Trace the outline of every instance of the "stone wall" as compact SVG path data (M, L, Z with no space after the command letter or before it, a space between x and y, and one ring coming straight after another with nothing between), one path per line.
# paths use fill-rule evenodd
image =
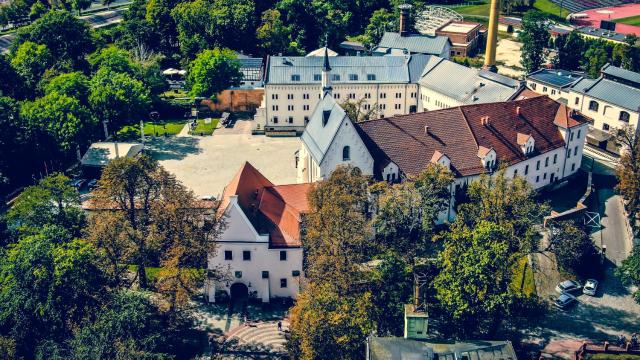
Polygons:
M213 111L252 112L260 106L264 93L264 88L255 88L253 89L241 89L225 90L218 95L215 101L209 100L205 100L201 103L207 106Z

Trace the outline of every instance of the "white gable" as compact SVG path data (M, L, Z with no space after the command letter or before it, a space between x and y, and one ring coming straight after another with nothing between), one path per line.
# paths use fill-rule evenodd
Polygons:
M311 116L309 121L300 139L306 147L316 163L320 164L324 158L328 150L346 115L345 111L341 107L329 93L319 101Z
M320 164L321 172L321 176L328 176L336 167L341 166L349 165L360 168L365 175L373 175L373 169L374 161L367 148L364 142L360 137L354 125L346 115L340 124L323 160Z
M226 227L216 241L222 242L231 241L268 242L268 235L263 236L259 235L248 218L247 217L237 201L237 196L231 196L230 201L224 212L226 223Z

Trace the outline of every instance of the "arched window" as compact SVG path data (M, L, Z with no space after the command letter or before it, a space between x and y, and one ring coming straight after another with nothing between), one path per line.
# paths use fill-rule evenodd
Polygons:
M599 103L593 100L591 100L589 104L589 110L594 111L598 111L599 107Z
M630 119L630 115L629 113L625 111L621 111L619 115L619 120L628 123Z
M343 149L342 153L343 161L347 161L350 160L350 147L348 146L344 146Z

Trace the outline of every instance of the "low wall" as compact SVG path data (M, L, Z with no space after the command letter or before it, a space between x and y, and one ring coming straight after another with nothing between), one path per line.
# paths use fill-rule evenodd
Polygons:
M203 100L202 104L207 106L211 111L224 112L222 111L235 112L253 112L260 106L264 93L264 88L255 88L253 89L239 89L225 90L218 94L215 101L209 100Z
M552 212L551 215L545 217L543 225L546 228L549 221L561 221L582 218L583 214L588 210L588 206L586 204L592 194L592 172L588 172L588 178L587 189L585 193L577 203L575 207L560 213Z

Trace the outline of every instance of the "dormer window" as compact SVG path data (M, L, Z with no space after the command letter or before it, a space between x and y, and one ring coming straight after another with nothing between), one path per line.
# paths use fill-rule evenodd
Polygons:
M520 147L524 155L530 155L534 150L534 145L535 145L533 137L529 134L517 133L517 143Z
M292 74L291 77L291 81L294 81L299 82L300 80L300 75L298 74Z
M319 74L314 74L313 77L314 81L321 81L321 75Z
M323 118L322 120L323 128L327 124L331 114L331 110L324 110L322 116L323 114Z
M340 81L340 75L338 74L333 74L332 77L332 81Z
M367 74L367 80L370 81L375 81L376 79L376 75L374 74Z
M490 148L487 148L483 146L479 146L477 155L480 159L482 163L483 167L489 171L495 169L497 162L497 155L494 149Z
M358 81L358 75L356 74L349 74L349 80L352 81Z

